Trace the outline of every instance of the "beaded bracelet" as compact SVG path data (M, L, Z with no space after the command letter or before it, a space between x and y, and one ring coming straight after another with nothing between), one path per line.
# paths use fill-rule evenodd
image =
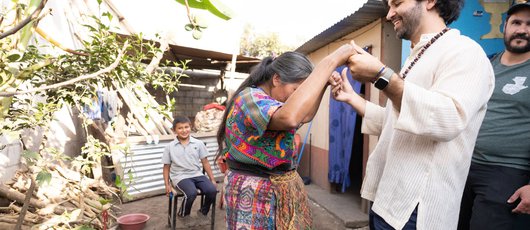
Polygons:
M376 83L375 82L386 68L386 66L383 66L380 70L371 81L372 83Z

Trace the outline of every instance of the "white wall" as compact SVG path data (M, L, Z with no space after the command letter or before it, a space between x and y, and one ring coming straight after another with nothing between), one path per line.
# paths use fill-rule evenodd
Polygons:
M18 168L19 168L22 149L21 143L19 139L11 139L5 135L0 135L0 151L0 182L5 182L11 179Z

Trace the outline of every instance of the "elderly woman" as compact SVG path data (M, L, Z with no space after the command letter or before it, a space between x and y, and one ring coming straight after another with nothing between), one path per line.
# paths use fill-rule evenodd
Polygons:
M294 52L287 52L275 58L268 57L262 61L236 91L227 106L217 137L220 148L219 157L225 158L229 168L225 196L228 229L310 229L312 224L311 214L303 182L295 169L296 157L294 138L296 130L301 124L310 121L316 113L332 72L340 65L344 64L354 52L353 47L348 44L341 47L321 61L314 69L311 63L304 55Z

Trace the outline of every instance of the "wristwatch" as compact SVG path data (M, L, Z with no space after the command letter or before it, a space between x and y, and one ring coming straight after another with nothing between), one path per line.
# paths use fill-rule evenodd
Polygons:
M384 70L380 77L374 82L374 85L377 89L382 90L386 88L388 86L390 79L394 73L394 71L388 67L384 69Z

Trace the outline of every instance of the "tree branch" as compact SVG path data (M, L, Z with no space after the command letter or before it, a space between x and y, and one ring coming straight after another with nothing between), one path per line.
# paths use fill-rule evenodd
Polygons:
M136 34L136 33L132 26L128 23L123 15L123 14L120 13L115 5L109 0L104 0L104 1L109 7L114 14L118 16L118 19L119 21L125 28L130 34Z
M79 76L79 77L62 82L55 84L47 86L32 89L24 91L6 92L0 92L0 97L7 97L16 95L25 94L57 88L73 84L77 82L86 80L94 78L102 74L107 73L111 71L117 67L123 56L128 46L128 41L126 41L123 47L120 51L115 61L109 66L94 73Z
M37 8L30 16L26 18L17 25L9 30L1 34L0 35L0 39L2 39L15 33L21 29L29 23L37 18L40 13L44 7L47 1L48 0L42 0L38 7Z
M147 67L145 71L149 74L151 74L159 64L161 59L163 58L163 55L168 48L169 47L169 43L167 38L163 38L160 42L160 48L161 52L157 53L153 58Z
M38 27L36 27L35 30L40 36L52 44L66 52L67 52L78 55L87 56L89 55L86 53L80 52L66 47L51 37Z
M26 195L24 201L23 206L19 214L19 215L15 228L15 230L20 230L22 226L23 222L25 218L26 212L28 208L30 201L31 198L35 189L35 185L36 183L32 177L30 187L28 191L26 191Z

